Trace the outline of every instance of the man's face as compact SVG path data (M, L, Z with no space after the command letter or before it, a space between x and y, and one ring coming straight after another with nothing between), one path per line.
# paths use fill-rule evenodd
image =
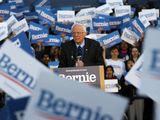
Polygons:
M86 35L86 33L83 27L84 26L79 25L75 25L72 30L72 33L74 40L77 44L81 44L83 41Z

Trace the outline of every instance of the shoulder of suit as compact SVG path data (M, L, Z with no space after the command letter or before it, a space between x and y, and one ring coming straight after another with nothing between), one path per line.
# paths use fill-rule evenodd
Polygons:
M85 38L85 39L88 43L95 44L99 44L99 42L93 39Z

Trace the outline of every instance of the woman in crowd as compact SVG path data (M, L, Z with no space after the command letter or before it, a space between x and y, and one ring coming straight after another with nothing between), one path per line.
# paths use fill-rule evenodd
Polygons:
M138 59L140 55L139 49L137 47L133 47L131 50L131 54L130 59L132 59L134 62L135 63Z

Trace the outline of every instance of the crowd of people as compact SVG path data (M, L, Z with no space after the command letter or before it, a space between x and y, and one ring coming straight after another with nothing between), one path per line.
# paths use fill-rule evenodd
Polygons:
M124 119L129 120L152 120L154 115L154 108L153 101L149 98L140 96L137 92L137 88L130 83L125 80L125 77L137 61L143 52L143 46L145 34L141 35L138 41L133 45L130 44L125 41L120 42L120 43L110 47L105 46L98 41L85 37L93 31L87 28L82 24L76 23L72 25L71 31L73 39L71 39L63 32L61 32L61 46L43 46L43 42L32 43L31 45L33 49L35 58L41 62L47 67L49 68L49 62L58 62L58 68L68 67L72 67L93 66L100 65L104 66L104 75L105 80L110 79L118 79L118 87L119 91L118 94L128 98L130 102L129 103L128 107L124 116ZM121 33L119 28L116 28L108 30L102 29L100 27L92 33L101 34L106 34L106 35L118 30L120 34ZM139 7L135 6L137 8L133 17L138 16L138 12L144 9L150 9L154 7L147 4ZM2 90L0 93L0 108L5 105L5 94ZM48 28L50 35L56 35L53 30L55 28L52 26ZM157 21L150 21L151 27L156 27L158 23ZM26 32L26 34L29 40L29 32ZM15 36L13 31L13 35L8 37L11 38ZM124 4L127 5L127 1L124 1ZM6 39L0 42L2 43L5 42Z

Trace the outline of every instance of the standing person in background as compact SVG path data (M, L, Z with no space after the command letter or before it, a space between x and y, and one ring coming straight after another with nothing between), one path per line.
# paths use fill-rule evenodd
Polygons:
M132 59L135 63L137 61L140 55L139 49L137 47L133 47L131 50L131 54L130 59Z
M72 32L73 40L66 42L65 43L61 45L61 50L59 67L68 67L85 66L103 65L105 65L104 63L103 54L103 50L99 43L99 42L96 41L91 39L85 38L85 37L87 33L85 26L81 24L74 24L72 27Z

